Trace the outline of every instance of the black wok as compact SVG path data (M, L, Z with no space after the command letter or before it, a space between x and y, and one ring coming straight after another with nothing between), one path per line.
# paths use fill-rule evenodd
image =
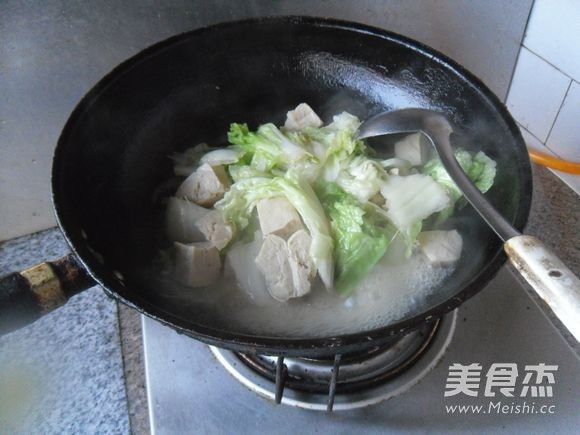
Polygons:
M451 278L401 321L373 330L341 336L317 336L309 339L278 336L257 336L236 329L219 320L218 309L185 304L158 295L162 291L143 273L163 242L162 213L152 200L158 187L171 176L172 164L167 156L200 142L224 143L229 122L247 122L252 126L269 121L282 123L286 111L305 100L326 119L344 109L363 119L378 112L412 106L442 111L468 134L472 147L483 150L499 163L496 183L487 196L499 211L521 231L530 210L532 184L529 158L519 130L502 103L477 78L445 56L421 44L390 32L357 24L315 18L289 17L256 19L221 24L179 35L150 47L117 67L97 84L78 105L65 125L54 155L52 178L53 202L59 224L74 253L62 262L5 278L0 285L0 330L5 332L40 316L92 282L83 269L111 296L149 316L204 342L234 350L282 355L318 356L366 349L384 343L450 311L484 287L505 260L500 241L470 207L464 208L454 223L468 240L466 250Z

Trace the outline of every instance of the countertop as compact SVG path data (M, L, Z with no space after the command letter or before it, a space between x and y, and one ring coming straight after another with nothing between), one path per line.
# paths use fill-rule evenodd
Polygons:
M64 307L24 329L0 338L0 390L11 389L11 398L4 394L0 398L0 434L8 428L10 433L28 433L32 431L46 433L95 432L149 434L148 412L145 386L140 314L106 297L100 288L96 287L75 297ZM562 258L576 274L580 274L580 235L579 231L580 203L578 196L546 169L534 166L534 189L532 210L526 232L538 236ZM40 260L54 258L67 253L67 246L57 229L51 229L0 244L0 274L29 266ZM478 303L476 295L470 303ZM18 393L17 402L11 399Z
M94 287L74 297L63 307L47 315L28 327L0 337L0 434L13 434L112 433L121 434L130 432L121 341L118 324L118 312L116 302L108 298L99 287ZM0 247L0 276L13 271L29 267L41 261L59 258L70 250L57 228L45 231L2 243Z

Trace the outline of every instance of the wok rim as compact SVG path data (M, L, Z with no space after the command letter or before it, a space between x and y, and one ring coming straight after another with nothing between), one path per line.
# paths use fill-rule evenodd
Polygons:
M141 61L169 47L205 33L238 26L256 26L263 22L276 22L280 25L305 25L327 29L339 29L371 35L399 45L423 55L442 65L476 90L498 114L515 140L525 150L525 145L519 129L503 103L480 79L453 60L436 50L422 43L390 31L355 22L327 18L300 16L276 16L253 18L219 23L184 32L151 45L121 63L100 79L78 103L67 120L59 138L53 155L51 179L52 201L57 223L71 249L87 272L108 295L143 314L193 338L208 344L240 352L253 352L289 356L307 356L334 353L343 353L384 344L396 336L415 329L425 322L429 322L451 311L484 288L497 273L507 258L500 245L487 264L465 287L454 296L422 313L396 323L371 330L326 337L305 338L281 337L268 337L236 333L207 327L171 314L146 300L139 300L138 291L134 291L127 297L121 295L126 291L119 282L104 275L100 270L111 269L99 264L87 249L86 243L81 236L73 231L75 221L68 222L66 215L63 211L66 206L59 188L61 169L67 154L66 148L72 146L69 138L79 121L103 92L123 74L138 66ZM519 203L513 226L520 231L525 227L531 210L532 184L531 164L529 159L521 159L523 174Z

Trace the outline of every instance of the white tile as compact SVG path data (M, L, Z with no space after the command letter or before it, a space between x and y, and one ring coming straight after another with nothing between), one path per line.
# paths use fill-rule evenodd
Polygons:
M524 45L576 80L580 82L580 0L535 0L524 40Z
M564 98L570 82L569 78L522 46L506 102L508 108L516 120L543 142L545 142Z
M520 130L523 138L529 148L533 148L541 152L558 157L558 156L544 145L536 138L524 128L520 126ZM550 171L558 177L573 190L580 196L580 176L550 169Z
M528 148L532 148L545 153L553 154L548 148L521 125L519 125L522 136Z
M546 143L549 148L564 159L580 162L580 84L576 82L572 82L563 104L557 117L554 125Z

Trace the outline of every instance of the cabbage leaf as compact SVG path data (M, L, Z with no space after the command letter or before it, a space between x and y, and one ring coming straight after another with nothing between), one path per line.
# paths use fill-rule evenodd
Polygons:
M327 288L332 288L334 277L333 248L333 240L330 233L330 228L326 216L318 198L309 184L291 171L288 171L284 177L276 177L272 178L258 177L243 179L233 184L222 200L215 203L215 208L221 211L225 221L235 225L238 230L242 230L249 224L252 211L261 199L279 196L284 196L297 210L310 233L312 240L309 254L317 267L320 277Z
M470 179L481 192L485 193L492 187L495 180L496 172L496 162L481 151L472 156L468 151L461 149L457 149L454 153L456 159L461 167ZM453 213L456 207L465 204L461 201L464 196L459 188L452 179L444 167L440 159L436 157L425 164L420 172L430 176L438 183L445 188L451 200L450 206L440 212L435 221L435 225L441 224L449 218Z
M316 190L323 207L329 218L335 244L334 257L337 276L334 288L343 295L350 295L362 280L384 255L390 243L398 231L383 217L371 207L366 207L362 204L352 195L346 192L335 183L320 183Z

